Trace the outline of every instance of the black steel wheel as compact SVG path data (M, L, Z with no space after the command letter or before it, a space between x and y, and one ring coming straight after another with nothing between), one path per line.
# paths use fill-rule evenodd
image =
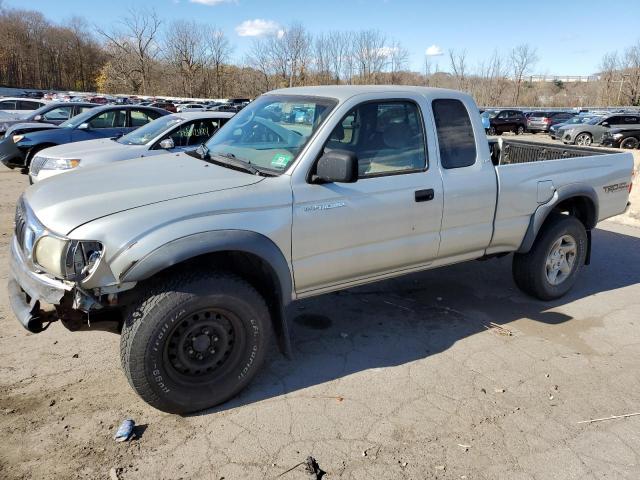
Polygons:
M258 371L266 355L271 335L271 321L265 301L249 283L232 273L185 272L153 282L125 319L121 340L121 359L123 368L132 387L149 404L162 411L173 413L188 413L217 405L231 398L248 385Z

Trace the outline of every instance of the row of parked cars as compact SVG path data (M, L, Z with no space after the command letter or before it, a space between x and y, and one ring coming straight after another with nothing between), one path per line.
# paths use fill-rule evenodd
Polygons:
M138 157L152 156L163 153L193 150L208 140L235 113L220 111L183 111L176 114L157 107L144 105L108 105L102 106L90 103L70 102L51 102L22 120L6 120L0 124L4 132L0 142L0 161L9 168L18 168L28 175L31 183L77 168Z
M560 140L565 144L588 146L597 144L619 148L632 149L640 148L640 114L632 112L592 112L586 111L578 112L556 111L526 111L510 109L503 110L480 110L486 132L490 135L500 135L506 132L512 132L516 134L529 133L547 133L554 139Z

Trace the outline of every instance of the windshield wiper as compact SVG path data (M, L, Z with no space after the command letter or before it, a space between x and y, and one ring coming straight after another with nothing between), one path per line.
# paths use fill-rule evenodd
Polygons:
M254 175L269 176L278 176L275 174L252 165L251 162L239 159L235 154L224 152L211 154L210 149L203 143L199 148L191 152L186 152L188 155L196 157L208 162L246 172Z

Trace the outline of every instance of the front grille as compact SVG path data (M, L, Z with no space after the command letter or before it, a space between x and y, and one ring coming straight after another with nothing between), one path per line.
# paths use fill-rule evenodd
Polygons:
M24 246L26 233L27 229L27 219L23 201L21 197L17 203L14 222L16 227L14 229L17 241L21 249L24 250Z
M36 176L37 176L39 172L42 168L48 159L47 157L35 156L37 157L34 157L31 163L30 170L31 175Z

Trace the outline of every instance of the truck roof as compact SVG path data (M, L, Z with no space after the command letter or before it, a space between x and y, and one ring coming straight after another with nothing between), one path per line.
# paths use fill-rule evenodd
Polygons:
M298 87L278 89L268 92L268 94L279 94L283 95L287 94L298 95L331 97L343 101L353 96L368 93L410 92L427 96L431 94L440 93L454 94L459 97L467 95L455 90L430 87L395 85L337 85L335 86L320 86Z

